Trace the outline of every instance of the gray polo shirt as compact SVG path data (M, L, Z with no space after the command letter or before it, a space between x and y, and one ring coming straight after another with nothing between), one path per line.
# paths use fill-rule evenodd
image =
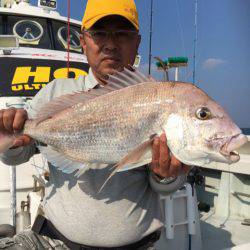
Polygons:
M152 185L153 179L149 183L149 178L146 169L141 168L115 174L106 185L102 192L98 193L99 189L109 174L109 167L91 168L78 178L71 174L64 174L49 163L50 175L50 181L46 184L45 197L43 204L45 215L63 235L73 242L93 246L111 247L127 245L135 242L155 231L163 226L162 215L158 193L156 193L158 185ZM98 84L91 70L87 77L80 77L76 80L70 79L57 79L50 83L35 96L27 108L30 119L34 116L41 106L47 102L58 96L76 91L80 91L90 89L94 87ZM1 160L8 165L19 164L28 161L35 151L35 146L28 146L10 150L0 156ZM164 191L164 184L159 190Z

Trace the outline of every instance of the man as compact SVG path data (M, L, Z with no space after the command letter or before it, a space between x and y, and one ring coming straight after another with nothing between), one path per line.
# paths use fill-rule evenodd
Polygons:
M43 206L46 219L41 217L35 222L34 231L25 232L16 236L14 240L8 239L18 249L30 248L35 245L36 249L53 248L51 239L58 239L64 243L60 248L81 249L152 249L153 244L159 237L159 231L163 225L161 210L158 196L155 192L165 192L169 189L168 184L160 183L165 176L174 178L187 170L174 156L170 157L166 142L166 136L163 134L154 140L152 163L150 167L150 173L144 168L118 173L112 177L102 192L98 193L99 188L108 175L111 167L97 169L92 168L77 179L73 174L64 174L49 163L50 173L50 178L47 184ZM56 97L67 93L97 88L101 85L106 84L104 80L107 76L117 70L121 71L125 66L133 64L140 42L138 18L136 7L133 0L89 0L83 17L81 43L90 66L89 75L85 77L81 77L77 80L67 79L58 79L49 84L34 97L27 111L12 109L0 111L0 131L7 131L12 133L21 130L26 119L34 116L38 107ZM29 160L36 150L35 143L27 136L23 135L17 138L12 148L1 156L3 162L10 165L20 164ZM46 239L40 235L46 235Z

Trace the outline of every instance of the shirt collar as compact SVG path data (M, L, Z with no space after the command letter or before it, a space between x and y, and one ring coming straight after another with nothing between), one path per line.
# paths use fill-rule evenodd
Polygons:
M96 85L100 85L99 84L94 75L91 68L89 68L89 74L86 76L85 81L85 87L88 89L93 89Z

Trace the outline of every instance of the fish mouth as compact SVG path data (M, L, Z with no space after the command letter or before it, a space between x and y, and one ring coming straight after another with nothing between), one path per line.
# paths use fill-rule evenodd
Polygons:
M240 133L241 134L238 134L229 138L228 139L225 144L222 145L219 152L220 152L220 154L226 158L229 164L238 162L240 159L239 153L236 150L246 143L248 140L246 136L244 134Z

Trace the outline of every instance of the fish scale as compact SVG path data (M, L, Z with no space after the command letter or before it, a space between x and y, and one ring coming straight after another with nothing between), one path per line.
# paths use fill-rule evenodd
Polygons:
M151 134L158 132L162 128L153 129L156 120L160 118L161 112L152 112L158 109L156 100L159 100L160 97L150 93L155 93L155 84L147 82L149 94L145 95L142 90L146 87L137 85L129 89L128 94L126 89L121 89L120 93L114 92L110 94L109 99L105 96L97 98L88 103L88 108L78 104L75 110L73 105L70 111L56 119L45 120L37 125L32 133L27 124L24 132L39 140L56 148L64 148L64 153L70 157L75 159L76 155L72 155L72 149L81 147L81 152L77 151L77 154L81 153L81 159L77 155L77 159L83 162L97 160L103 162L108 162L107 155L113 154L116 156L111 162L116 162L136 146L143 142L142 141L150 138ZM139 103L145 101L153 103L153 105L142 107L139 105L132 105L128 107L124 104L129 103ZM58 138L58 133L66 136ZM164 90L166 85L161 84ZM98 157L95 155L98 151ZM119 154L114 154L116 151ZM55 134L53 137L53 131ZM46 138L46 132L48 135ZM101 155L105 158L100 157Z

